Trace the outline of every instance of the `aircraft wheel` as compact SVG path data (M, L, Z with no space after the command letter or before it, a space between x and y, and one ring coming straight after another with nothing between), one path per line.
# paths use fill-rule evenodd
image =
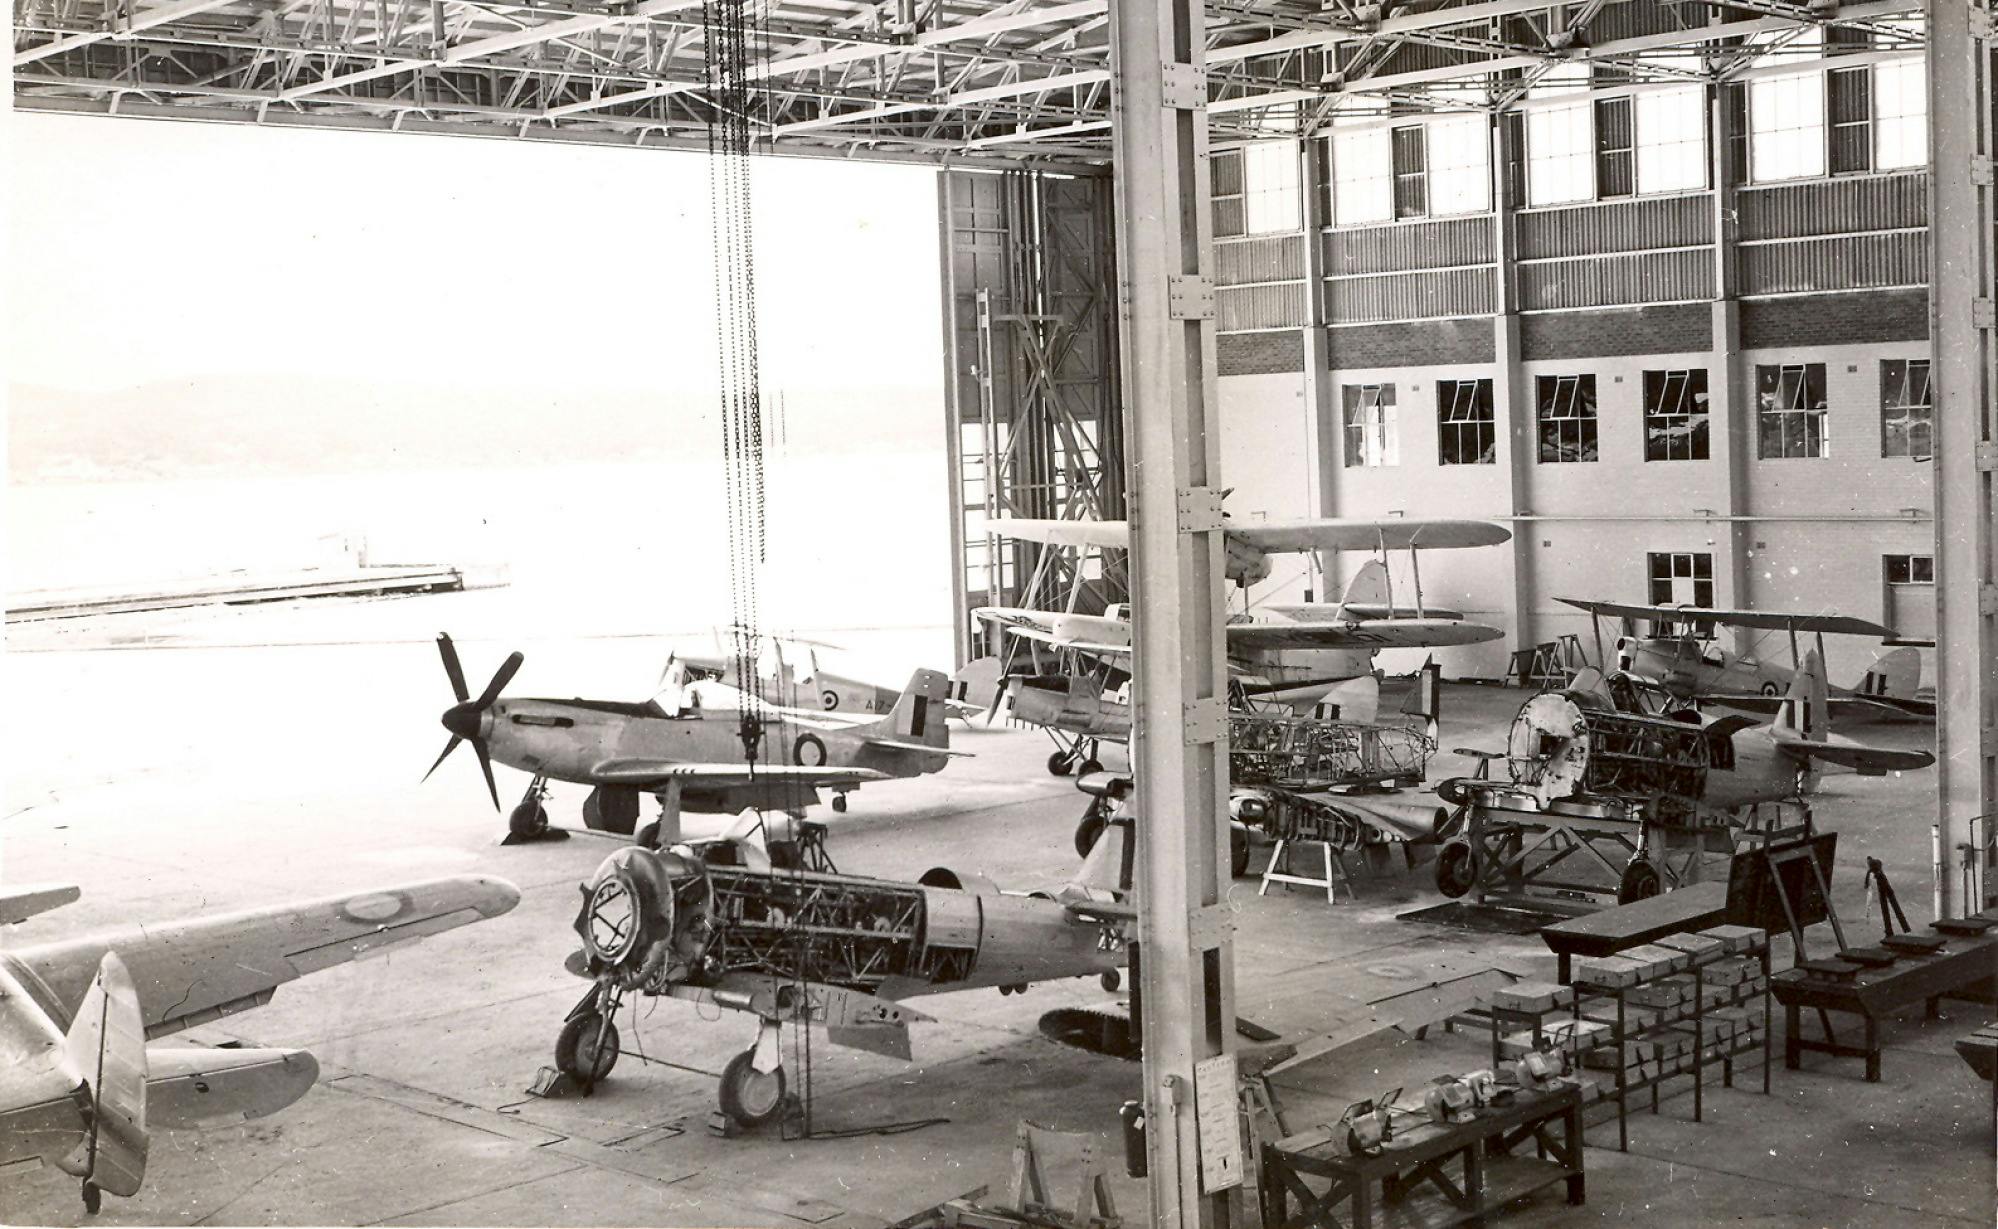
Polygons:
M1629 862L1622 875L1618 893L1619 904L1626 904L1658 896L1663 888L1662 877L1654 864L1642 859Z
M722 1073L719 1094L720 1107L729 1118L744 1127L755 1127L770 1121L782 1108L785 1091L785 1076L781 1066L771 1072L759 1072L753 1067L754 1049L744 1051L729 1062Z
M85 1181L82 1186L82 1200L87 1213L94 1216L100 1212L102 1201L101 1191L94 1182Z
M1092 757L1082 762L1078 770L1079 775L1088 775L1103 771L1103 766L1099 760Z
M588 1083L593 1084L607 1077L619 1056L619 1036L614 1023L604 1027L602 1015L595 1011L587 1011L569 1020L558 1035L555 1054L557 1069L563 1073ZM599 1027L604 1031L599 1045Z
M1475 854L1469 842L1453 841L1442 846L1438 852L1435 872L1438 888L1445 896L1453 899L1463 897L1475 886L1477 875Z
M647 849L655 849L661 827L657 821L649 822L639 829L634 838L636 845Z
M1079 823L1074 836L1075 846L1079 855L1087 858L1106 827L1105 821L1092 806Z
M1238 824L1230 823L1230 869L1232 878L1242 878L1248 874L1250 851L1247 829Z
M1047 763L1047 769L1050 774L1057 777L1064 777L1069 776L1074 767L1074 762L1066 752L1058 751L1049 756Z
M548 829L548 817L545 809L538 801L524 801L513 809L509 816L509 831L514 837L530 838L541 834Z
M831 802L832 809L837 813L845 813L848 809L848 801L845 794L836 794L833 798Z

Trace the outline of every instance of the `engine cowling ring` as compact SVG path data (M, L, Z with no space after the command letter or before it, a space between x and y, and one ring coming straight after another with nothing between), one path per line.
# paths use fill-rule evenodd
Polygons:
M675 854L633 846L619 849L601 863L583 889L584 903L575 923L592 973L608 974L627 987L683 978L700 956L705 928L695 924L705 913L709 895L702 869Z

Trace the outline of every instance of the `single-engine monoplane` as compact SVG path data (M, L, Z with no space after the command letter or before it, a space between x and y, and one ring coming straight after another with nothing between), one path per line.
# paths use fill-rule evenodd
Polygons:
M556 1046L557 1069L587 1087L607 1077L620 1052L615 1016L628 995L665 996L751 1014L758 1021L754 1042L727 1064L720 1081L720 1107L729 1118L746 1127L769 1121L781 1111L787 1086L779 1040L785 1024L824 1027L829 1042L909 1060L908 1025L929 1018L903 1003L911 997L979 987L1014 992L1040 981L1093 975L1114 988L1136 930L1125 825L1116 827L1120 839L1099 841L1076 879L1049 892L1003 893L982 876L939 866L911 884L819 870L779 869L751 842L736 836L660 849L640 843L613 852L584 884L574 927L583 944L566 966L593 985L567 1016Z
M629 836L637 830L641 794L653 794L676 832L681 811L733 815L752 808L799 816L830 788L835 811L846 810L845 794L863 783L936 772L953 756L943 706L951 681L938 671L917 670L889 715L879 721L855 723L763 704L731 688L687 680L684 663L668 663L667 676L654 698L640 702L569 699L504 699L501 694L525 660L518 651L507 657L477 699L470 698L456 650L447 634L438 636L439 651L457 702L440 718L451 736L431 773L463 742L471 742L496 809L500 807L492 760L531 774L526 792L509 816L508 844L552 834L544 804L550 779L592 786L581 812L587 828Z
M489 877L459 876L362 891L291 905L140 926L0 951L0 1166L41 1161L81 1179L86 1210L97 1213L103 1193L132 1197L143 1183L152 1131L266 1116L301 1098L317 1079L318 1062L304 1050L154 1045L155 1039L266 1003L279 985L385 948L505 913L520 900L514 885ZM78 889L65 885L0 888L0 924L16 923L78 898Z

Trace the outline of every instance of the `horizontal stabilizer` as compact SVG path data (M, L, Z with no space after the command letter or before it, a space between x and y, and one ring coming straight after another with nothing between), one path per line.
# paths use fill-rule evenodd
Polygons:
M956 757L971 757L974 753L940 747L922 743L912 742L876 736L863 736L863 742L869 746L932 755L938 755Z
M318 1077L319 1065L311 1053L293 1049L245 1049L160 1046L149 1050L148 1106L149 1120L156 1127L183 1128L257 1118L282 1110L306 1094Z
M1832 736L1821 742L1806 740L1778 732L1777 742L1788 752L1816 761L1842 766L1864 776L1883 776L1890 772L1913 771L1935 764L1935 755L1925 750L1889 748L1865 745L1843 737Z
M74 885L48 884L25 884L0 887L0 925L17 924L29 918L80 899L80 888Z

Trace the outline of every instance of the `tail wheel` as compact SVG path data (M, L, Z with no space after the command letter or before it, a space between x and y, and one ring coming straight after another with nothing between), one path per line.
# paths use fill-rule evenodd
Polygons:
M537 801L523 801L512 810L509 816L509 830L511 835L518 837L533 837L545 832L548 827L548 818L545 808Z
M569 1020L563 1027L556 1044L556 1064L559 1071L592 1085L608 1076L619 1055L619 1037L614 1023L607 1024L601 1014L595 1011L587 1011Z
M1438 889L1446 896L1454 899L1464 897L1476 885L1477 873L1475 852L1469 842L1453 841L1442 846L1438 853L1435 873Z
M1621 877L1618 893L1618 904L1626 904L1654 897L1660 894L1663 888L1662 876L1655 865L1647 860L1638 859L1628 863Z
M1248 872L1250 850L1247 829L1239 824L1230 824L1230 866L1231 876L1235 878L1244 877Z
M783 1105L786 1083L782 1066L770 1072L758 1072L753 1065L754 1053L752 1049L744 1051L731 1060L722 1073L719 1093L720 1107L730 1119L745 1127L759 1126L776 1117Z
M1087 858L1106 826L1105 821L1093 806L1079 822L1074 838L1075 846L1079 855Z
M1063 751L1056 751L1050 755L1047 761L1047 769L1050 774L1057 777L1064 777L1069 776L1074 767L1074 762L1068 753Z

